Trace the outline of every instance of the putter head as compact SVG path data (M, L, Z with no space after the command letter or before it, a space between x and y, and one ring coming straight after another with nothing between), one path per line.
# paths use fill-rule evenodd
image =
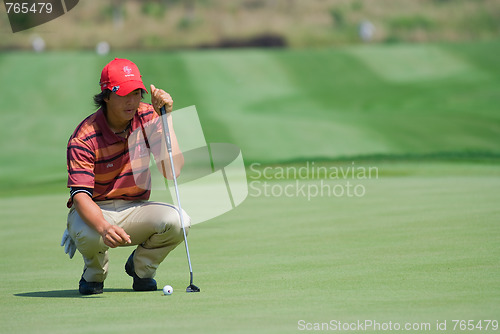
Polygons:
M186 288L186 292L200 292L200 288L199 288L193 284L191 284Z

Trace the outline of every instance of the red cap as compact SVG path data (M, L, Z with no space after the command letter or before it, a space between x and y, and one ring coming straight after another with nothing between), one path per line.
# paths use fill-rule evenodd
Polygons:
M137 89L143 89L147 92L141 78L141 75L137 66L129 60L116 58L107 64L102 70L100 83L101 87L101 91L108 89L120 96L125 96Z

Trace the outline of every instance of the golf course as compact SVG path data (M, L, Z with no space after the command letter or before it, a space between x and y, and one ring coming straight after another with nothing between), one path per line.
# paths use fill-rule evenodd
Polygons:
M289 333L318 331L439 333L446 332L495 332L500 330L500 204L500 40L478 42L405 44L372 44L303 49L182 50L167 52L122 51L100 56L93 52L59 51L40 53L13 51L0 53L0 124L0 210L2 214L0 290L0 333ZM110 249L110 267L102 295L81 296L77 288L84 264L78 251L71 261L60 246L67 219L66 141L80 121L95 111L91 97L99 91L100 70L115 57L131 59L140 68L146 88L152 84L169 92L174 100L174 114L195 105L207 143L231 143L240 147L247 171L248 195L244 202L229 212L192 227L188 237L195 282L201 293L184 293L190 277L184 247L178 246L162 264L155 278L160 288L169 283L175 291L168 297L161 292L133 292L131 279L122 268L133 248Z

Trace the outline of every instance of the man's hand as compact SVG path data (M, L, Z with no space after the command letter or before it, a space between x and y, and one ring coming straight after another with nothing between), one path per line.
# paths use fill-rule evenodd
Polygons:
M111 248L115 248L119 246L128 245L126 244L131 244L131 240L129 235L120 227L116 225L111 225L111 224L104 228L104 229L101 233L102 238L105 245L109 246Z
M69 234L68 230L66 229L63 234L63 236L61 242L61 246L64 246L65 248L65 254L68 254L69 258L72 259L76 251L76 245L73 240Z
M157 114L161 116L161 112L160 111L161 107L165 106L166 112L168 113L172 112L173 105L173 101L172 97L168 93L163 90L155 88L155 86L151 84L150 88L151 92L151 102Z
M102 237L104 244L112 248L132 243L130 237L120 226L113 225L106 221L99 206L86 194L81 192L74 195L73 199L76 210L84 222L89 226L96 230Z

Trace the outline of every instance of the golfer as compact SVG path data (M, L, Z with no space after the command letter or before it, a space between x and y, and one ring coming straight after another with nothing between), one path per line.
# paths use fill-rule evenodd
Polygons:
M136 182L131 164L128 143L128 138L136 129L143 130L148 124L155 123L161 124L159 116L161 107L165 106L169 124L175 173L179 173L184 163L173 127L171 115L173 100L168 93L151 85L151 105L140 101L146 92L138 67L127 59L114 59L102 69L100 84L101 92L94 96L94 102L99 109L80 123L70 138L67 147L68 186L70 193L67 227L61 244L72 259L76 249L82 254L84 263L83 273L79 282L79 292L84 295L99 294L103 292L103 283L108 273L108 249L123 246L137 246L125 263L125 272L133 278L132 288L137 291L157 291L157 284L153 278L159 265L172 250L184 240L180 217L181 213L187 230L190 226L190 219L185 212L180 213L177 208L169 204L149 201L150 191L143 185L151 182L149 169L141 175L143 182ZM171 171L164 170L164 175L168 176ZM161 135L161 126L156 134Z

